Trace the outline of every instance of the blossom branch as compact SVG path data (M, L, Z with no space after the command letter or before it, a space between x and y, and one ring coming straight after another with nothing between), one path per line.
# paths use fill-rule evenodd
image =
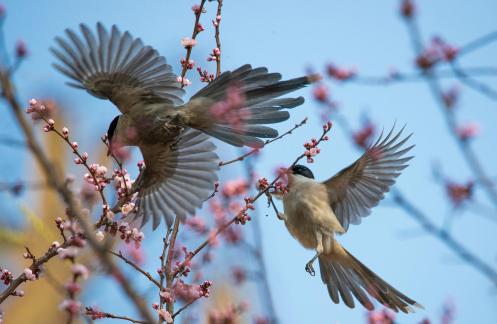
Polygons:
M216 237L234 223L242 222L243 223L246 221L244 217L245 217L247 210L253 208L252 204L263 195L271 188L273 188L276 183L283 175L283 173L281 173L274 178L272 182L265 187L260 189L253 197L244 199L246 203L245 207L238 211L233 218L219 227L212 233L208 239L207 239L196 248L187 255L184 262L188 262L190 261L207 246L208 246L212 239ZM328 140L327 132L331 131L331 122L329 122L323 126L323 130L322 134L318 140L313 140L314 146L317 147L317 145L323 141ZM288 168L289 169L296 165L299 161L305 157L309 160L308 149L305 152L298 156ZM181 267L179 267L172 273L173 277L178 276L181 272Z
M201 0L200 5L192 7L195 15L195 21L191 38L189 42L185 42L186 54L182 68L180 76L178 79L182 86L183 87L189 84L186 79L186 75L187 71L191 65L190 64L190 60L191 54L193 47L196 42L196 38L199 33L204 30L200 22L200 17L204 11L204 7L206 0Z
M222 10L223 0L217 0L218 3L216 16L214 21L213 22L215 29L215 34L216 46L218 54L216 56L216 77L219 77L221 73L221 51L220 30L221 16Z
M270 140L266 140L263 146L260 148L251 149L250 151L234 159L224 162L222 161L218 163L220 167L237 162L238 161L243 161L245 158L258 152L262 149L267 145L276 141L290 134L296 129L302 126L307 123L308 118L306 116L300 123L296 124L295 124L293 128L280 135L277 137Z
M86 239L108 272L120 279L121 287L143 317L149 322L153 322L153 318L149 312L144 300L135 291L128 280L126 280L119 270L108 256L105 250L96 240L93 236L93 232L91 227L82 215L72 191L67 186L63 177L48 158L36 140L31 126L23 115L23 111L17 99L8 73L0 69L0 82L3 91L2 94L6 100L23 132L25 137L27 146L39 164L49 183L59 194L67 206L67 212L70 217L78 221L86 236Z
M497 189L494 183L486 173L479 159L467 139L463 139L458 132L458 129L454 115L452 111L447 109L443 98L443 92L439 83L435 76L430 69L427 69L424 74L430 90L434 98L441 110L450 133L453 136L467 163L478 179L482 180L483 188L493 203L497 208ZM422 38L415 17L405 20L409 31L409 35L415 52L419 56L423 52Z

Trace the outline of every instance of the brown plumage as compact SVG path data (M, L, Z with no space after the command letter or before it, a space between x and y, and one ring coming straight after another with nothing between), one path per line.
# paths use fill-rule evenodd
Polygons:
M218 161L214 145L209 140L209 135L236 146L262 147L264 138L278 137L278 131L265 125L284 121L289 118L289 113L283 110L301 105L304 101L302 97L292 98L279 98L310 83L309 79L305 77L282 81L279 73L269 73L265 67L255 68L245 65L233 71L225 72L198 92L184 105L182 98L184 92L166 59L150 46L145 46L139 38L133 38L129 32L122 33L115 25L108 31L98 22L95 35L84 23L80 25L81 36L70 29L66 30L66 38L56 37L57 47L50 49L59 61L53 66L73 80L67 84L87 91L94 96L112 101L122 114L115 118L109 126L108 136L112 146L119 145L138 146L143 154L146 169L135 184L139 191L136 217L142 218L142 224L152 217L154 230L163 217L169 227L175 215L183 218L195 211L210 194L217 179ZM240 117L236 124L212 114L211 108L215 104L226 99L230 91L235 87L243 99L243 104L234 111Z
M326 285L332 302L339 303L340 299L350 308L355 307L354 296L366 309L373 310L374 306L368 295L390 309L407 313L413 311L412 306L421 306L388 284L354 257L336 241L335 234L344 234L348 229L350 224L359 224L362 217L369 215L370 209L378 204L398 176L412 157L402 157L414 146L402 147L411 135L400 139L403 129L393 136L393 127L386 137L381 136L364 154L351 165L322 183L315 181L312 173L306 166L296 165L289 173L289 192L283 195L284 214L280 215L289 231L304 247L316 250L316 256L306 264L306 270L314 276L313 262L318 258L322 281Z

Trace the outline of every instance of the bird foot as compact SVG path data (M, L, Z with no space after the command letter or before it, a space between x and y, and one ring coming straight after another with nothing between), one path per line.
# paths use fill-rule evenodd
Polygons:
M315 271L313 267L313 260L312 260L308 262L305 267L306 272L310 274L311 276L315 276Z

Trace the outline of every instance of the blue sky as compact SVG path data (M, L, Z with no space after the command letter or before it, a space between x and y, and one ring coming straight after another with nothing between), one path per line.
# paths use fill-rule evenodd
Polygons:
M344 1L225 1L221 31L223 54L223 69L231 69L247 63L282 73L285 78L300 76L309 65L319 69L331 61L347 66L354 65L364 75L384 75L393 65L404 72L412 69L413 56L405 26L397 13L398 1ZM132 1L107 0L65 1L61 0L27 1L4 1L8 14L5 26L7 42L12 46L17 39L25 39L31 54L16 75L20 98L26 102L31 97L55 96L63 98L80 142L92 143L97 133L102 135L117 111L111 104L92 97L83 92L63 86L64 78L49 66L53 59L48 51L55 37L68 27L75 28L80 21L93 26L98 20L107 25L116 24L123 30L128 29L164 54L177 72L184 51L180 45L181 38L191 34L193 18L190 8L194 1ZM388 203L388 198L359 226L353 226L340 241L359 259L387 281L424 305L426 309L413 315L399 315L398 323L416 323L427 316L438 322L443 302L450 298L457 304L456 323L493 323L497 321L496 290L489 280L459 259L439 241L427 235L402 211ZM471 174L455 144L448 134L441 114L424 83L410 83L386 87L340 86L331 88L333 97L341 103L341 112L357 127L360 114L368 113L374 121L388 128L396 121L400 124L407 123L407 129L414 133L411 142L416 143L415 158L399 179L397 186L438 225L450 211L442 188L432 180L431 166L434 161L442 163L445 172L456 180L465 181ZM310 278L303 267L314 252L302 249L289 235L283 225L272 216L261 220L267 265L277 311L282 323L361 323L366 313L360 308L353 310L331 303L319 277ZM421 28L426 38L437 33L454 44L463 44L497 27L495 1L444 0L440 1L418 1ZM310 89L299 91L308 99L305 105L292 111L291 121L278 127L283 131L308 115L310 123L283 142L274 143L263 156L257 168L260 174L271 175L274 166L291 162L301 151L303 142L320 133L319 108L312 98ZM490 174L495 175L497 162L495 147L497 112L496 103L468 89L463 89L458 115L461 120L475 120L481 124L482 134L473 144ZM453 233L479 256L497 269L495 236L497 225L470 212L465 212L455 221ZM338 126L331 135L330 141L321 145L322 152L312 167L317 178L323 180L353 161L359 154L350 144L343 131ZM16 180L23 171L17 159L26 157L20 152L8 150L8 158L0 159L0 169L7 180ZM463 63L469 66L496 66L497 44L465 57ZM214 44L212 33L200 34L193 55L194 60L213 70L213 64L204 61ZM2 110L2 132L18 134L10 116ZM223 178L236 177L241 171L241 165L223 170ZM237 155L237 150L221 145L220 155L227 158ZM477 191L477 199L488 205L485 195ZM213 16L214 4L208 4L208 15ZM202 23L210 30L210 22L205 16ZM111 287L106 294L118 293ZM151 241L158 234L148 234ZM15 208L7 203L7 210Z

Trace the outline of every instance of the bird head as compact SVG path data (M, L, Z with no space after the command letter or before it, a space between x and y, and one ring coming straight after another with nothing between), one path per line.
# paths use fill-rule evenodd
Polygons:
M298 165L293 166L290 171L290 174L296 175L300 175L305 177L308 178L314 179L314 176L312 172L308 167L302 165Z
M120 116L116 116L111 122L109 125L107 133L108 142L109 144L109 148L107 154L109 156L111 154L113 145L113 139L115 139L115 134L118 122Z

